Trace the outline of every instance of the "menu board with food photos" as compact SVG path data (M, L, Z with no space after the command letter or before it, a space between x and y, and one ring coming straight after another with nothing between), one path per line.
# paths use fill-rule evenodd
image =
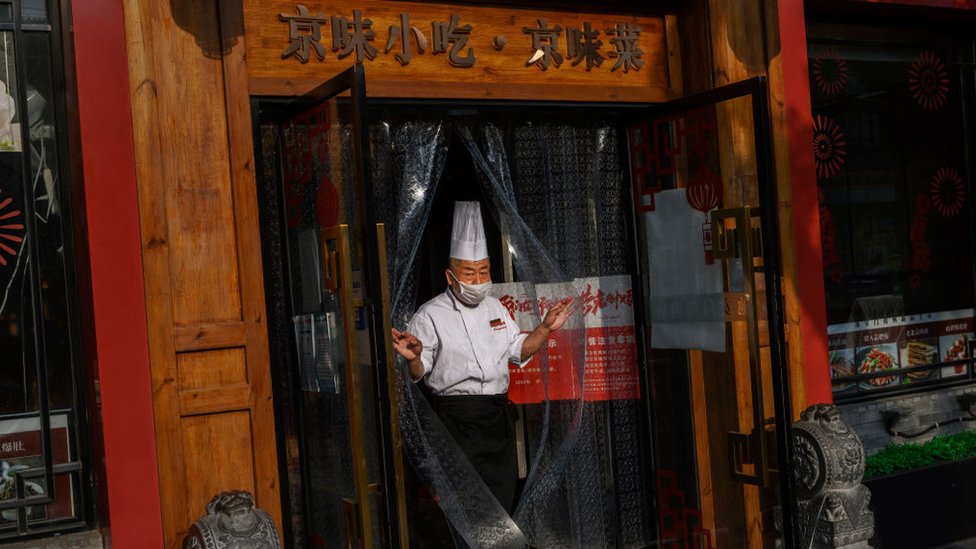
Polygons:
M916 315L911 315L828 325L828 347L833 390L837 395L865 391L930 380L951 378L966 375L968 362L955 363L951 362L973 358L976 345L976 325L973 308ZM891 372L891 374L847 382L843 378L875 372ZM952 363L939 368L903 370L942 363Z

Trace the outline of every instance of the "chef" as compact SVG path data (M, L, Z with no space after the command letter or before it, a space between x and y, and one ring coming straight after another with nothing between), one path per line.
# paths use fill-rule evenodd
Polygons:
M394 347L407 363L413 382L425 379L434 396L434 407L447 429L504 508L511 512L514 504L517 470L514 422L508 406L509 364L524 365L545 343L551 332L560 328L575 309L569 297L558 302L532 332L523 334L498 299L488 295L491 289L490 266L479 202L455 202L449 263L445 273L447 289L420 307L410 322L407 331L393 330Z

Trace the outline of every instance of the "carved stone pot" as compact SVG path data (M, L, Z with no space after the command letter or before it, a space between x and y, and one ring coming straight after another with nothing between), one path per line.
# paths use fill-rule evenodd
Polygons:
M183 549L282 549L277 529L270 515L264 511L254 507L254 500L251 494L245 491L230 491L221 493L214 497L207 506L207 515L196 521L185 538L183 544Z
M793 475L797 493L797 526L799 545L802 549L816 548L870 548L868 541L874 533L874 517L868 507L871 493L862 483L865 465L865 455L863 446L853 429L841 420L839 411L832 405L815 405L804 411L799 422L793 425L792 445L793 449Z

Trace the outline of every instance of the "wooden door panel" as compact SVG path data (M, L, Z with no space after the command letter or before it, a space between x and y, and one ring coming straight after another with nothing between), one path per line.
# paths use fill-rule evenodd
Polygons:
M184 451L183 455L187 482L186 489L188 505L186 519L189 524L206 513L206 505L216 493L229 489L246 490L254 494L254 464L251 449L253 442L250 435L250 412L246 410L233 412L202 415L183 418L181 424Z
M180 353L177 356L179 397L179 416L187 416L243 410L249 410L251 403L251 389L247 382L247 375L244 350L239 348L189 353Z
M177 358L180 392L196 389L201 389L247 383L247 376L244 350L239 348L217 350L191 353L180 353Z
M161 502L165 546L175 548L214 495L225 490L247 490L254 494L258 506L270 513L280 527L280 501L270 377L253 160L241 16L234 13L234 2L160 2L156 0L124 0L142 239Z
M733 479L730 460L729 432L740 428L739 419L736 374L728 356L723 353L702 352L702 383L703 395L695 396L695 400L712 409L712 413L708 414L705 407L695 410L696 415L708 416L707 429L708 460L715 530L715 547L736 547L747 520L743 510L741 484ZM699 454L698 460L706 458Z
M222 58L200 48L202 44L220 43L220 30L216 2L188 2L176 20L165 6L156 12L162 17L152 29L156 36L155 45L156 92L162 135L160 153L164 159L166 206L169 219L170 271L172 288L180 290L173 294L173 317L176 324L189 324L211 321L241 319L241 301L237 265L237 256L226 113L220 106L225 104Z
M246 328L244 322L237 320L217 323L209 322L187 325L178 325L174 326L175 347L178 352L239 347L244 347L246 340Z

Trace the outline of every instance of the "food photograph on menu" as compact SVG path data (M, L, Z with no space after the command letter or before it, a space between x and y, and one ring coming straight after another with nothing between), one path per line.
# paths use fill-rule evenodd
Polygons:
M958 333L940 337L940 347L942 350L941 362L949 362L970 358L967 341L971 341L976 337L972 334L965 334ZM966 363L956 363L942 368L942 378L965 375L967 366Z
M911 369L917 367L935 364L939 361L939 344L937 338L918 339L906 340L900 350L901 367L912 370L907 371L903 379L905 383L915 382L939 378L939 370L934 368L926 369Z
M832 379L836 380L850 377L857 374L854 363L854 348L844 348L842 349L831 350L829 355L831 375ZM840 383L835 381L833 387L834 392L843 392L851 390L854 386L854 382Z
M897 358L897 346L893 344L881 344L859 348L856 358L857 373L862 374L872 374L882 372L890 372L900 367ZM872 389L889 386L897 381L899 376L895 375L885 375L883 376L876 376L865 379L861 382L861 387L865 389Z

